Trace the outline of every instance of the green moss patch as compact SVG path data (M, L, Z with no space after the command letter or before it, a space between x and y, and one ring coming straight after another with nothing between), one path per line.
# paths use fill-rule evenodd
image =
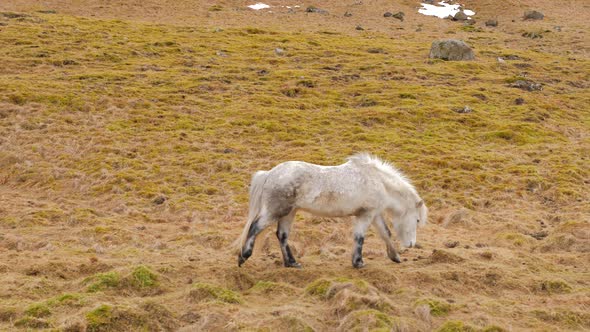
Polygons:
M430 309L430 313L431 315L436 317L445 316L449 314L452 308L450 304L438 300L432 299L420 299L415 302L415 305L427 305Z
M233 303L238 304L243 303L241 296L237 293L231 290L218 286L206 283L196 283L190 291L189 294L189 299L194 302L200 302L208 300L214 300L227 303Z
M475 332L478 330L477 329L460 321L447 321L441 325L436 331L439 332Z
M108 272L106 273L100 273L86 279L85 282L90 283L87 287L87 292L92 292L103 291L110 288L115 288L119 286L121 278L118 272Z

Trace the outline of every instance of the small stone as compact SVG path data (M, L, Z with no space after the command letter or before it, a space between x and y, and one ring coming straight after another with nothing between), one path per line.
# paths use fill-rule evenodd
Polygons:
M521 105L525 103L525 100L522 98L516 98L514 101L515 104L517 105Z
M444 243L445 247L449 248L453 248L457 247L460 243L459 241L449 241Z
M521 35L524 37L525 37L533 39L539 39L543 38L543 37L542 33L538 32L526 32Z
M561 32L562 31L562 27L560 26L554 26L553 29L558 32Z
M549 235L547 231L541 231L529 234L532 237L538 240L542 240L543 239Z
M280 56L284 55L285 51L284 49L280 48L275 48L275 54L279 56Z
M463 108L459 108L454 110L456 112L462 114L470 113L473 112L473 108L472 110L469 106L464 106Z
M385 17L392 17L393 15L394 14L390 12L386 12L382 15Z
M498 25L498 21L494 19L490 19L485 22L485 26L493 27L497 27Z
M312 6L308 6L305 11L309 13L314 13L327 14L328 12L329 11Z
M534 10L529 10L531 11L526 11L524 14L524 20L541 20L544 18L544 14L538 11Z
M362 26L358 25L357 25L355 29L359 31L363 31L364 29Z
M352 15L352 13L351 13L347 11L346 11L344 15L344 17L351 17Z
M166 197L164 196L159 196L157 197L153 200L153 202L154 204L159 205L163 204L166 200Z
M506 62L503 58L499 57L497 59L498 63L505 64Z
M226 57L228 56L226 52L222 50L218 51L216 53L217 56Z

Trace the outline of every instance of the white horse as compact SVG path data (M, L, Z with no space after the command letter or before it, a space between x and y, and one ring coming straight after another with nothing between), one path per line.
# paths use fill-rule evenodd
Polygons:
M362 248L366 231L372 223L386 244L388 257L399 264L400 258L391 239L391 233L385 222L384 215L391 213L394 217L393 226L403 247L413 247L416 243L417 226L427 223L427 207L407 178L390 164L368 154L359 154L348 158L346 163L336 166L322 166L299 161L291 161L282 163L268 171L259 171L254 174L251 184L248 220L238 241L241 250L238 257L238 265L241 266L252 254L256 236L268 226L278 222L277 235L286 267L302 267L294 258L287 242L292 222L297 211L302 210L322 217L338 217L355 216L354 235L355 245L352 258L352 265L356 268L363 267Z

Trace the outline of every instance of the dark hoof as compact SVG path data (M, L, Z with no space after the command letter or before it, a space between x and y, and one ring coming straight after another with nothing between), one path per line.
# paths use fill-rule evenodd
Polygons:
M396 263L401 263L401 259L400 259L399 255L397 255L393 257L390 257L391 260Z
M387 253L390 260L391 260L396 263L401 263L401 260L399 255L396 251L390 250L389 249Z
M290 268L294 268L301 269L302 267L303 266L299 263L295 262L291 263L285 263L285 267Z
M355 261L357 262L353 262L353 267L357 269L363 268L365 265L363 261Z
M238 255L238 266L241 267L242 265L246 260L245 258L240 255Z

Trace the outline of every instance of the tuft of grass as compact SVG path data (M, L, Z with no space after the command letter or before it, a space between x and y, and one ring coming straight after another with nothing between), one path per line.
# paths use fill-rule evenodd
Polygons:
M427 305L430 309L430 313L431 315L436 317L445 316L449 314L452 308L450 304L436 300L437 299L420 299L415 302L415 305Z
M459 263L464 261L464 258L461 257L455 254L445 250L435 249L430 257L429 260L432 263Z
M14 324L15 327L23 328L36 329L43 329L51 327L51 324L45 320L33 317L24 317L24 318L17 320Z
M0 309L0 322L6 322L14 320L17 317L18 313L15 307L3 307L1 308Z
M132 271L130 281L131 285L136 288L140 289L154 287L159 285L157 275L153 273L150 269L144 266L138 266Z
M241 296L237 293L231 290L218 286L206 283L199 282L195 284L189 293L189 297L192 301L199 302L206 300L214 300L229 303L239 304L243 303Z
M24 311L25 315L38 318L46 317L51 315L51 311L46 303L36 303L31 305Z
M556 310L552 311L540 310L535 310L531 312L535 317L543 321L559 325L564 325L570 328L574 328L578 329L583 328L587 329L590 328L590 315L586 312L578 312L570 310Z
M342 277L338 278L330 279L321 278L314 281L307 285L305 289L305 293L309 295L314 296L321 298L326 299L334 295L335 294L330 294L330 289L340 284L345 284L349 283L354 285L361 293L366 293L368 289L368 285L367 282L361 279L353 279Z
M552 280L545 280L541 282L539 287L541 291L546 292L550 294L555 294L570 293L573 289L566 281L559 279L556 279Z
M447 321L441 325L436 331L439 332L476 332L477 330L475 328L465 324L461 321Z
M108 305L102 304L96 308L86 314L86 318L88 331L101 331L103 326L107 325L110 321L112 317L112 313L113 309L112 307Z
M372 309L368 309L366 310L360 310L349 313L344 319L341 325L341 330L356 331L361 331L365 330L376 331L390 331L401 324L400 320L396 317L390 316L380 311Z
M289 293L293 293L294 291L293 287L287 284L268 281L259 281L251 287L247 292L254 293L266 294Z
M324 298L326 296L330 286L332 285L331 281L324 279L317 279L308 285L305 289L305 293L310 295Z
M119 273L115 272L109 272L105 273L100 273L90 277L85 280L92 283L87 287L87 292L96 292L105 290L111 288L115 288L119 286L121 279Z

